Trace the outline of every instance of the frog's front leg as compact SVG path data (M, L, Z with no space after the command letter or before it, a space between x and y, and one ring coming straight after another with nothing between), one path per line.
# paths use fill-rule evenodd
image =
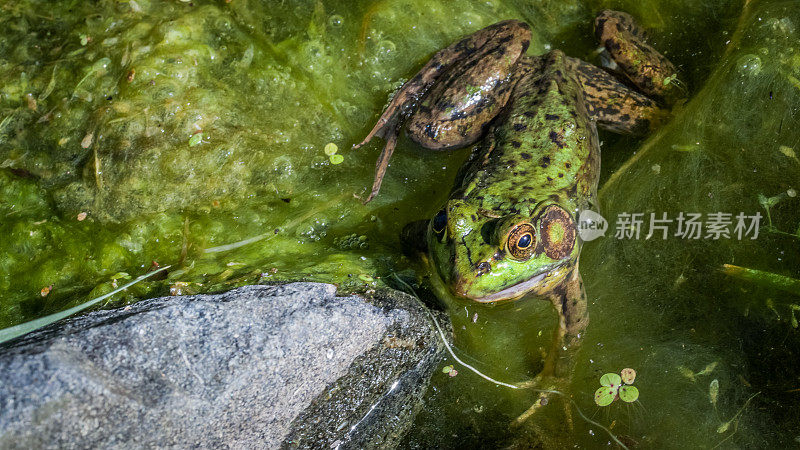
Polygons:
M515 424L521 424L541 407L547 404L554 390L569 383L575 364L575 356L578 350L589 320L586 295L582 279L576 264L567 275L566 280L546 295L558 313L559 321L555 330L551 348L546 357L543 369L534 380L518 385L523 388L532 387L542 390L533 405L515 420Z
M436 53L427 64L398 91L376 124L364 140L353 147L360 148L376 136L385 138L386 144L377 160L375 178L371 192L366 202L370 201L378 192L397 140L397 136L404 123L408 120L408 135L425 148L440 150L470 145L480 139L486 126L500 112L507 101L517 79L515 71L516 63L526 51L530 41L530 29L524 22L509 20L484 28Z

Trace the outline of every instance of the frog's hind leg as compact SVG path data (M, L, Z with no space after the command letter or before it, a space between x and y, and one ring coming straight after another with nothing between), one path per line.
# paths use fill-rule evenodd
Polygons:
M427 148L440 149L469 145L477 140L480 136L471 125L475 118L470 108L477 109L489 116L488 121L498 113L510 94L511 89L505 86L516 80L512 75L514 65L527 49L530 41L530 30L527 24L514 20L508 20L484 28L436 53L421 70L401 87L366 138L353 148L359 148L377 136L386 140L386 144L381 153L376 164L375 178L371 192L365 203L371 200L378 192L396 144L399 131L407 120L412 119L414 127L409 133L413 139ZM475 98L487 97L487 100L480 100L470 103L468 97L463 105L449 97L460 87L474 87ZM500 94L489 100L486 91L504 88ZM454 138L454 133L463 133L461 139ZM415 113L420 113L420 118L414 120Z
M575 356L578 350L589 320L586 295L582 279L577 264L567 276L567 281L555 289L548 296L558 313L559 321L554 333L554 338L550 350L547 354L543 369L533 381L518 385L523 388L535 388L540 390L539 396L531 407L515 419L514 425L520 425L547 403L554 392L561 386L567 386L575 365Z
M685 87L677 77L677 69L669 60L646 42L646 35L644 31L629 14L623 12L608 10L603 10L597 16L594 24L596 37L616 65L616 69L638 89L646 95L663 100L667 105L671 105L685 98L687 94Z

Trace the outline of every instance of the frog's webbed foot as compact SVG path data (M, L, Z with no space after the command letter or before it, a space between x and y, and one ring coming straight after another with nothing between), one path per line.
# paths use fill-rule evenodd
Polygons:
M375 176L370 194L363 202L365 204L369 202L378 194L392 154L396 146L399 130L400 129L395 129L393 133L389 135L376 163ZM370 137L364 142L366 143Z
M576 264L564 283L553 290L548 296L558 313L559 322L555 330L553 342L545 360L543 369L533 380L518 384L518 387L539 390L537 399L530 408L522 414L514 421L512 425L520 425L547 404L554 395L559 395L565 397L565 406L569 412L569 404L566 394L560 388L566 388L569 384L575 364L575 357L588 322L587 302L582 280ZM570 415L568 412L567 417L569 422Z
M554 396L564 396L563 403L566 421L569 428L572 429L572 421L569 401L562 389L566 388L569 383L569 379L546 378L536 377L536 379L524 384L532 383L526 387L538 389L538 394L536 399L530 407L516 418L511 424L512 427L518 427L523 425L530 418L551 402ZM522 384L517 385L522 387Z

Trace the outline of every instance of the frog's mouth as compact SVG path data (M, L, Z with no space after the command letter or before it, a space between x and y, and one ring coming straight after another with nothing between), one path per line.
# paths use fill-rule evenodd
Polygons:
M570 266L571 258L553 267L548 270L523 281L494 293L478 297L469 295L469 292L459 292L458 288L454 289L458 294L477 302L484 303L495 302L505 300L515 300L527 294L531 294L542 295L550 291L564 279Z

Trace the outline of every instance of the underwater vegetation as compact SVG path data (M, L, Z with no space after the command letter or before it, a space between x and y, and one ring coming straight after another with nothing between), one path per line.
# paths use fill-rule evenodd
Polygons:
M394 284L395 275L419 290L424 273L404 255L397 236L407 222L433 216L446 197L456 172L470 151L429 152L401 137L380 195L367 206L361 203L371 184L379 142L353 151L396 89L436 51L465 34L504 19L520 19L532 25L531 55L558 48L569 55L597 62L590 18L602 7L628 11L649 31L654 44L676 64L691 94L665 127L642 139L603 134L600 212L612 230L585 245L581 265L592 317L568 394L582 412L631 447L766 447L796 445L800 436L800 337L796 319L800 270L800 117L800 3L789 1L489 1L268 1L23 0L0 5L0 329L66 309L111 292L155 268L172 267L108 299L110 307L150 296L217 291L242 284L300 280L332 282L349 291ZM571 430L563 429L563 412L542 416L532 428L509 429L510 422L529 406L535 394L494 384L447 360L430 393L405 447L448 447L466 439L489 446L528 436L547 446L607 444L609 435L573 413ZM547 303L534 300L502 305L451 304L458 355L494 379L514 384L536 374L555 321ZM638 399L599 407L593 401L600 377L626 367L635 368ZM728 236L702 231L699 238L677 233L680 213L731 221ZM642 214L642 231L638 238L616 239L614 229L621 214ZM738 214L761 217L760 228L738 239L734 225ZM660 230L647 238L651 217L672 221L664 239Z

